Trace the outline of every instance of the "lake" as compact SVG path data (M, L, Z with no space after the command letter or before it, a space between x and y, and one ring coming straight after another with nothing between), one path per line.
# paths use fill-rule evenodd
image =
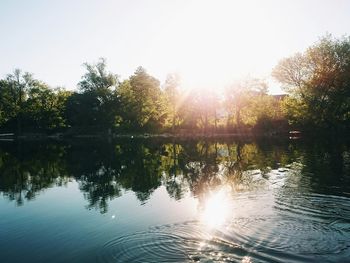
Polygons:
M0 142L0 262L236 262L350 262L350 143L316 140L228 139L202 140L128 139L109 141L70 141Z

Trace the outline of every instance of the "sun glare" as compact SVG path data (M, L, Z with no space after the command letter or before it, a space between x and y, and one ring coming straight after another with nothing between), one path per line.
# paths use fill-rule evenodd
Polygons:
M203 223L210 227L218 227L223 225L227 219L229 215L228 196L228 191L224 188L210 194L208 198L206 200L202 211L201 212L200 218Z
M219 89L235 80L252 74L264 77L269 71L274 62L273 57L274 50L271 50L270 40L275 38L274 27L270 25L262 8L252 8L262 5L257 1L250 2L242 1L221 1L217 2L199 1L189 2L177 17L170 22L165 31L160 33L155 39L150 48L153 59L158 62L160 68L167 68L170 61L174 68L181 76L183 84L188 89L198 88L203 89Z

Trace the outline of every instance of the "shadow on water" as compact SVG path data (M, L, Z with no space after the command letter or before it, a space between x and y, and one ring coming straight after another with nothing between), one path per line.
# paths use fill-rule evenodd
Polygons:
M103 214L108 212L109 202L128 192L134 193L141 206L147 203L155 190L163 186L172 199L181 200L187 195L197 199L201 216L190 221L152 227L148 230L136 232L110 240L103 246L96 259L101 262L317 262L321 261L340 262L350 257L350 148L347 143L335 143L299 141L234 141L226 140L209 141L123 140L110 143L85 141L62 142L10 143L0 145L0 191L5 198L21 206L34 199L47 189L66 185L72 181L76 181L89 209L97 209Z

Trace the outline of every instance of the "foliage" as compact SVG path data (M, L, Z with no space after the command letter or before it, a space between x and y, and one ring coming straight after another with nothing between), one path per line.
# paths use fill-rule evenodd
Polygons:
M180 79L178 75L176 74L169 74L166 79L164 86L164 99L166 107L166 114L165 127L171 127L174 134L176 128L180 121L179 111L181 100L179 88L180 84Z
M25 109L25 116L28 121L32 122L32 126L38 129L43 130L55 130L66 127L66 121L64 116L66 101L70 93L63 90L58 89L54 90L49 88L46 84L37 82L37 85L32 88L28 91L28 97L24 105Z
M344 37L339 39L335 39L328 35L321 38L317 43L310 47L303 53L299 53L289 58L281 60L275 68L273 72L273 76L284 85L285 89L290 93L291 98L284 102L284 110L291 121L303 126L320 127L330 129L346 128L350 126L350 59L350 37Z
M61 89L53 90L46 84L36 79L29 73L23 73L19 70L15 70L13 74L9 74L6 78L0 81L0 124L11 129L16 129L19 134L23 128L49 131L55 129L63 128L67 125L64 116L64 110L69 93Z
M100 58L96 64L92 64L84 63L84 65L87 71L82 77L82 79L78 85L83 92L96 92L99 97L100 95L103 100L109 93L109 89L116 86L118 83L118 79L117 75L107 72L106 67L106 61L104 58Z
M79 89L73 92L69 92L63 89L53 88L41 81L33 78L31 74L17 70L6 78L0 81L0 124L2 128L21 133L22 127L24 132L56 132L67 131L67 134L94 133L103 134L112 130L117 133L130 132L140 133L145 132L171 132L175 134L211 134L219 132L228 132L227 128L239 128L243 126L253 127L267 119L272 120L281 118L280 104L267 93L267 84L259 79L250 79L234 84L227 89L224 98L213 89L184 89L180 87L180 77L175 74L169 74L162 88L159 81L147 72L144 68L140 67L127 79L120 82L117 75L107 71L106 59L100 59L96 64L83 64L86 71L78 84Z
M160 82L155 78L148 74L144 68L139 67L129 79L121 84L119 95L122 107L120 110L120 114L127 127L147 131L154 130L162 126L164 119L164 103L161 89L160 88Z
M117 89L119 83L117 75L107 72L105 59L101 58L96 64L91 64L85 63L84 65L87 71L83 76L81 81L77 84L82 92L80 97L78 94L76 97L77 101L72 101L70 110L75 111L80 115L85 116L85 125L100 126L103 128L112 127L115 125L115 119L116 111L118 106ZM83 105L81 108L78 106Z
M237 127L244 125L255 126L260 119L277 119L282 117L279 111L279 102L272 96L267 94L267 84L263 80L257 79L248 79L236 83L226 89L225 104L226 109L229 115L228 118L228 125L234 125Z

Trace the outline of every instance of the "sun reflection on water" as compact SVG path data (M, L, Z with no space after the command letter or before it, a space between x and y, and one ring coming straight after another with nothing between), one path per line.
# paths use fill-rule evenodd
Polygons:
M210 227L217 227L222 226L227 219L229 215L230 209L229 211L229 206L228 189L222 187L220 190L213 192L209 193L209 196L205 200L202 210L200 214L200 220L206 225Z
M242 263L252 263L253 262L249 256L244 256L242 260Z

